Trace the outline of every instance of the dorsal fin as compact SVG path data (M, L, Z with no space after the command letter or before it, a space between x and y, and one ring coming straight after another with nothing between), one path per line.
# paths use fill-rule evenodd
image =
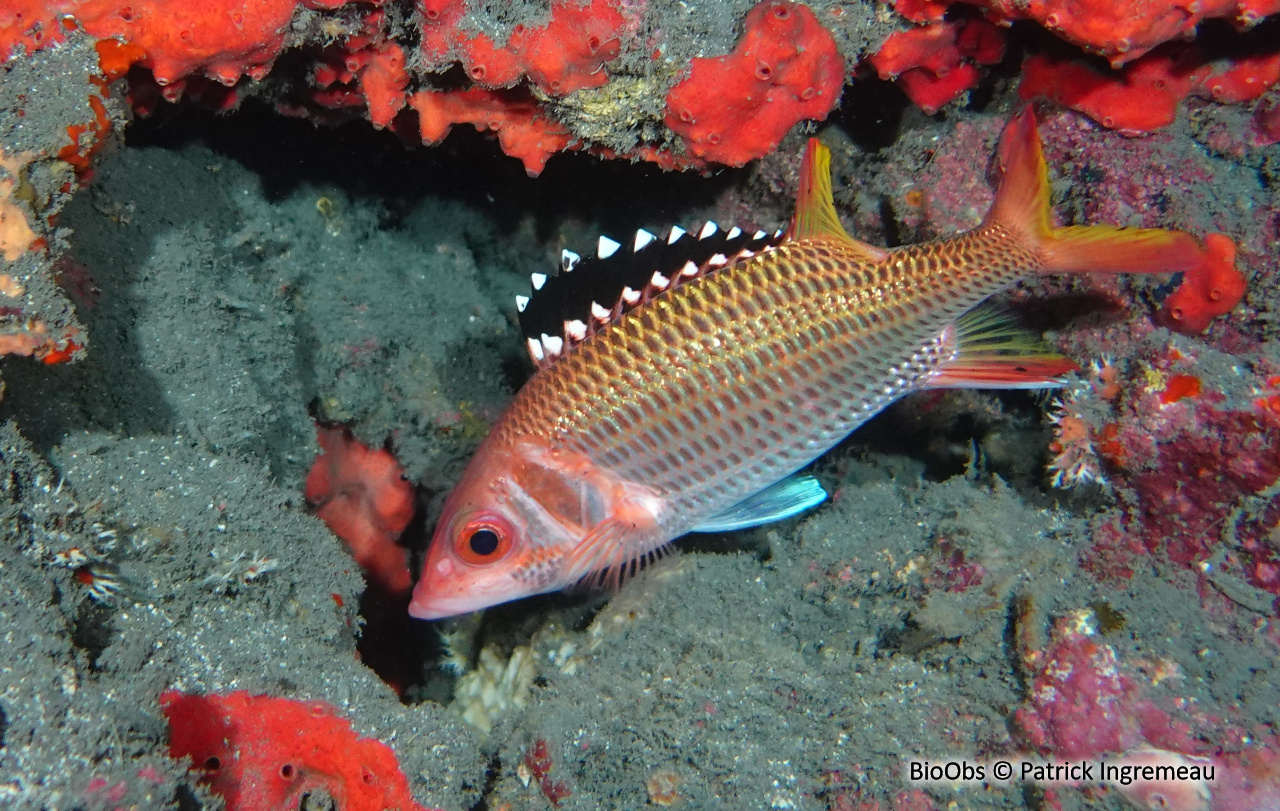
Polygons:
M844 229L836 211L833 199L830 166L830 150L816 138L810 138L801 169L801 178L792 222L787 234L789 239L825 239L838 241L854 248L867 259L874 262L882 261L890 254L885 250L850 237Z
M676 286L778 245L783 239L783 232L745 231L736 227L726 230L711 221L690 232L676 226L663 238L640 229L632 239L620 242L602 236L592 257L564 250L559 272L555 275L533 274L530 295L516 297L519 322L530 356L538 367L543 367L631 309Z

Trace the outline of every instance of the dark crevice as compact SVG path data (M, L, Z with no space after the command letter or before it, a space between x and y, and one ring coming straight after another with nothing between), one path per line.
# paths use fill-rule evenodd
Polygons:
M86 601L79 609L75 617L71 638L72 644L83 651L88 658L91 671L95 672L99 670L98 661L102 653L111 643L116 633L112 623L114 612L108 604Z

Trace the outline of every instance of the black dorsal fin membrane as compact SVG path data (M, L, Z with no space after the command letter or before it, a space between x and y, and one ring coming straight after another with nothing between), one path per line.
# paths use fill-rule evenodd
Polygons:
M710 221L694 232L677 228L659 237L641 229L628 244L601 237L593 256L582 256L565 250L559 272L553 275L533 274L531 296L517 298L520 329L535 363L542 366L622 313L669 288L775 246L784 239L783 233L721 228Z

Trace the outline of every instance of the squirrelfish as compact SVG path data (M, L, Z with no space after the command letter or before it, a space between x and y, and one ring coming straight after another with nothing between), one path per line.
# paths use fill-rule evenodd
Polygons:
M828 151L814 138L808 143L794 218L785 233L745 232L708 223L694 233L675 228L663 239L641 230L627 247L602 236L593 260L566 251L558 276L533 275L533 297L517 299L531 355L539 368L493 427L444 505L408 610L418 619L440 618L570 586L585 579L616 579L686 532L743 528L794 515L826 497L816 479L794 475L890 403L909 392L938 387L1053 387L1075 365L978 305L1025 275L1064 272L1178 272L1207 261L1197 239L1177 231L1052 225L1047 176L1033 113L1025 109L1006 126L997 157L1003 173L992 209L978 228L953 237L894 249L876 247L846 235L832 202ZM579 313L559 310L577 288L595 292Z

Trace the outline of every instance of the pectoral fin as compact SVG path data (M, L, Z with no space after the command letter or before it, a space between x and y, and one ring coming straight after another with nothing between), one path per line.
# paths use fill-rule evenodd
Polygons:
M828 494L814 477L796 475L781 480L726 510L708 519L691 531L698 532L722 532L754 527L788 518L813 507L825 500Z

